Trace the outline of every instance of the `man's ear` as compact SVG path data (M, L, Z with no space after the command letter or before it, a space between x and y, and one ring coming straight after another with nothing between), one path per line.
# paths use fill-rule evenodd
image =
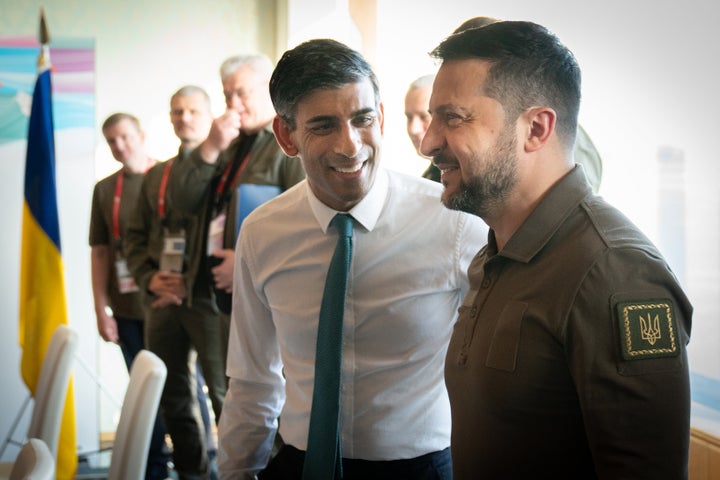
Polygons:
M532 107L523 114L526 124L526 134L524 148L526 152L533 152L542 148L549 140L555 131L557 116L556 112L552 109L547 107Z
M378 115L379 118L381 135L384 135L384 106L382 102L379 102Z
M288 157L294 157L298 155L298 151L293 142L291 136L292 131L284 120L280 116L276 115L273 120L273 129L277 142Z

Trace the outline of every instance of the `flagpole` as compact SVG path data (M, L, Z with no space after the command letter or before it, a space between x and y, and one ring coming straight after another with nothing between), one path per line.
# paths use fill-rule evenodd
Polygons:
M41 7L38 37L41 47L37 60L37 78L34 89L28 128L20 267L19 339L22 352L21 361L21 372L23 380L34 397L49 343L58 326L68 324L67 305L61 247L57 198L54 130L52 106L52 66L50 60L49 35L44 11ZM76 422L75 418L74 396L71 377L65 399L58 438L48 441L48 446L53 445L52 451L56 452L56 479L61 480L73 480L77 467Z
M42 50L38 58L38 70L43 71L48 68L50 68L49 47L50 38L48 30L43 7L40 7L39 40Z

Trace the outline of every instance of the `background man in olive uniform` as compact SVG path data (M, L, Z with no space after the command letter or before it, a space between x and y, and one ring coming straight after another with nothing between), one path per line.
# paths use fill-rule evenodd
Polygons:
M139 121L135 116L125 113L114 113L103 122L102 131L114 158L122 164L122 168L97 183L94 189L92 201L89 240L91 251L91 267L92 287L98 332L105 341L119 343L128 372L136 355L144 346L144 314L141 295L127 267L125 245L128 224L140 193L140 188L146 172L155 162L145 151L144 134ZM146 473L146 480L166 479L167 475L167 462L169 458L164 442L165 431L158 415L151 442Z
M211 471L206 432L198 405L195 353L205 377L216 420L220 417L227 384L225 369L227 334L226 324L220 320L212 294L212 287L205 275L198 275L196 259L203 254L202 245L198 243L199 217L175 209L170 199L168 184L178 165L187 161L187 156L207 135L212 119L209 97L205 91L196 86L186 86L177 91L170 99L170 118L181 145L177 156L155 166L147 173L127 235L129 268L146 296L147 314L146 334L148 347L164 361L169 371L161 401L163 416L173 443L173 463L180 479L203 478Z
M686 345L690 335L692 308L675 277L657 249L626 217L593 193L581 168L572 161L580 99L580 70L571 52L543 27L529 22L499 22L450 36L432 54L441 61L430 102L432 120L421 147L442 172L444 205L481 216L491 228L487 246L480 251L469 268L471 288L460 311L447 354L444 371L452 409L452 455L455 480L486 478L546 478L561 479L620 478L647 479L687 477L690 401Z
M202 256L200 268L207 271L215 287L216 300L223 315L229 320L230 313L235 241L240 226L238 216L246 208L251 209L259 202L287 189L302 180L305 175L301 162L286 156L277 144L272 129L272 121L275 115L269 93L269 80L274 67L266 55L253 54L230 57L219 67L227 111L213 121L208 137L191 154L188 161L178 165L171 181L171 195L177 207L200 215L202 227L198 231L208 256Z
M429 74L417 78L410 84L406 93L404 103L404 108L406 119L406 127L407 133L416 151L421 158L428 160L420 153L420 144L430 122L430 115L428 111L428 107L430 95L434 78L434 74ZM440 171L430 162L428 166L422 174L423 177L436 182L440 182Z

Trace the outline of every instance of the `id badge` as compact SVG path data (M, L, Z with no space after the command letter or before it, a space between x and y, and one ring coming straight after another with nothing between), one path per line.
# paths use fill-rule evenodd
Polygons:
M119 290L121 294L131 293L139 291L139 289L134 279L130 274L127 264L126 259L122 257L118 257L116 260L115 265Z
M184 230L174 233L165 230L163 241L163 250L160 257L159 268L162 271L166 271L178 273L182 273L184 255L186 244L185 234Z
M207 251L206 253L209 257L214 250L221 250L223 247L223 241L226 218L226 214L223 212L212 219L209 226L207 244Z

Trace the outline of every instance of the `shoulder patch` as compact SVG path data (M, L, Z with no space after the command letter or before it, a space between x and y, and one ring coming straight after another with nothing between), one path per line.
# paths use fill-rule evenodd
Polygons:
M677 330L672 301L667 299L636 302L626 302L617 304L622 355L625 360L634 360L661 357L674 357L680 353Z

